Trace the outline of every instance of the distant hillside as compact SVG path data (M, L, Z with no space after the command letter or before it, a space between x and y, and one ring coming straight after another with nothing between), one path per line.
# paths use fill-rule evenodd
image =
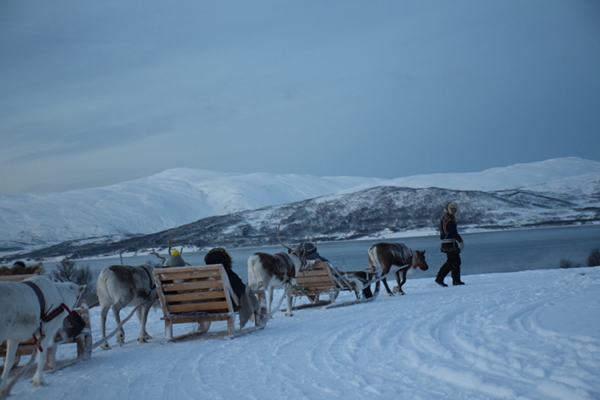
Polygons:
M462 231L509 229L531 227L600 223L600 196L579 196L577 201L551 197L544 194L521 189L495 192L469 191L459 191L437 188L418 189L399 187L381 186L353 193L324 196L292 203L200 219L196 222L160 232L116 242L88 243L73 241L13 257L36 259L69 255L84 257L164 248L169 239L177 246L194 246L200 248L219 246L234 248L239 247L277 244L276 227L283 220L280 235L285 243L299 243L309 234L313 239L322 241L343 240L372 236L392 231L435 230L444 205L450 198L460 204L459 219ZM593 182L600 189L600 177Z
M227 243L247 244L269 242L269 236L254 235L255 231L266 232L281 218L305 203L310 205L305 213L314 215L314 221L328 221L314 233L328 238L355 237L386 228L406 230L432 225L426 216L437 215L439 205L460 191L477 190L480 196L505 202L474 205L466 204L463 218L479 228L549 223L573 223L590 220L600 197L600 162L571 157L487 170L477 173L423 175L390 180L356 177L317 177L306 175L244 174L229 174L190 169L174 169L143 179L105 187L43 195L0 196L0 256L9 257L56 245L65 246L88 243L104 243L111 249L114 242L165 231L195 222L218 221L219 225L242 219L242 235L231 225L226 233L220 233L211 225L209 231L197 235L194 243L203 244L227 239ZM253 215L283 209L278 218L270 217L259 223ZM399 189L393 208L390 193L383 196L383 187ZM425 197L428 203L421 204L410 199ZM591 208L583 215L581 210L584 205ZM411 195L400 195L401 191ZM548 203L550 208L543 212Z

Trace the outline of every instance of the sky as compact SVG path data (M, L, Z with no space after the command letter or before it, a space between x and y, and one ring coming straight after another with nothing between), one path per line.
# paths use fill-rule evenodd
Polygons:
M391 178L434 173L478 172L490 168L570 156L600 161L600 2L593 0L469 1L261 1L257 2L209 1L82 2L71 0L54 3L38 0L3 0L0 4L0 194L56 192L107 185L149 176L171 168L184 167L236 173L267 172L271 173Z

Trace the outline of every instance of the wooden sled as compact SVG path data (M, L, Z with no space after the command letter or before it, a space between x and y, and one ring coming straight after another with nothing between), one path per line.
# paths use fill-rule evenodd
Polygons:
M372 271L366 270L364 271L338 271L338 274L342 275L343 281L350 285L356 296L356 300L345 301L331 304L324 307L327 309L346 306L370 302L376 299L379 293L381 279L376 276ZM366 285L370 286L375 284L375 291L373 292L371 297L366 298L363 293L357 290L355 281L358 274L364 275L366 280Z
M233 305L240 303L231 286L226 272L222 264L217 265L163 268L156 268L153 272L164 317L160 318L165 321L165 338L169 341L178 340L207 332L212 321L227 321L227 334L223 339L230 339L262 329L266 326L266 307L263 307L265 296L262 290L253 292L259 297L261 305L253 314L255 326L236 331L235 326L235 320L239 313L239 309ZM197 331L173 337L173 325L181 323L198 323Z
M19 274L17 275L0 275L0 281L19 282L34 276L36 276L36 274Z
M317 261L312 263L305 269L299 272L296 277L296 284L292 287L291 292L294 297L306 296L310 301L310 303L294 307L293 309L301 309L310 307L325 306L325 308L331 308L371 301L375 299L379 291L379 283L376 283L376 291L372 298L364 299L362 293L357 290L355 282L346 275L363 271L357 271L343 272L333 267L328 262ZM334 303L341 291L353 291L357 300L339 303ZM329 296L329 300L320 300L319 297L324 294Z

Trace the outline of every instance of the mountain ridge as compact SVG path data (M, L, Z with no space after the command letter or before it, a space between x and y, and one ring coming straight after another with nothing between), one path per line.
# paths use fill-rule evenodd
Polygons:
M344 201L353 202L352 194L379 187L426 189L434 183L440 184L437 189L454 190L458 193L446 192L444 196L459 196L459 192L483 186L481 193L494 193L497 199L521 199L520 207L529 202L535 206L535 224L542 224L544 196L555 205L563 204L556 213L546 212L547 220L556 222L556 214L567 221L575 221L579 218L586 223L594 222L594 216L580 214L584 208L596 209L600 195L600 163L575 157L570 157L488 170L476 173L422 175L391 180L357 177L315 177L307 175L245 174L225 173L184 168L171 170L142 179L90 190L71 191L65 194L0 196L0 242L6 254L76 241L117 242L123 239L166 231L204 219L296 203L312 199L316 202L335 201L335 196L347 196ZM433 208L428 212L438 215ZM518 226L513 220L509 225ZM528 220L527 214L520 217ZM36 199L28 202L22 199ZM337 203L341 210L343 204Z

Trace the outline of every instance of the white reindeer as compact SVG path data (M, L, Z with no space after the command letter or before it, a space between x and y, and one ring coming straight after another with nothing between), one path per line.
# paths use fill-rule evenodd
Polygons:
M117 324L121 323L120 310L125 307L143 305L136 311L141 327L138 339L139 343L147 342L151 337L146 330L146 323L149 310L158 300L158 295L152 274L154 269L146 264L138 266L127 266L115 265L104 268L99 274L96 288L101 310L101 324L102 338L106 338L106 320L108 311L111 307ZM117 334L117 342L121 347L125 341L125 333L122 326ZM106 342L100 347L105 350L110 349L110 345Z
M10 371L14 363L15 356L19 342L35 337L38 341L39 347L37 353L37 368L32 380L33 386L40 386L44 384L43 372L46 360L47 350L53 346L56 333L62 328L64 319L77 305L85 290L85 285L81 286L71 282L54 282L43 276L35 276L20 282L0 282L0 343L6 340L7 346L4 368L0 382L0 396L4 395L8 385L8 379Z

